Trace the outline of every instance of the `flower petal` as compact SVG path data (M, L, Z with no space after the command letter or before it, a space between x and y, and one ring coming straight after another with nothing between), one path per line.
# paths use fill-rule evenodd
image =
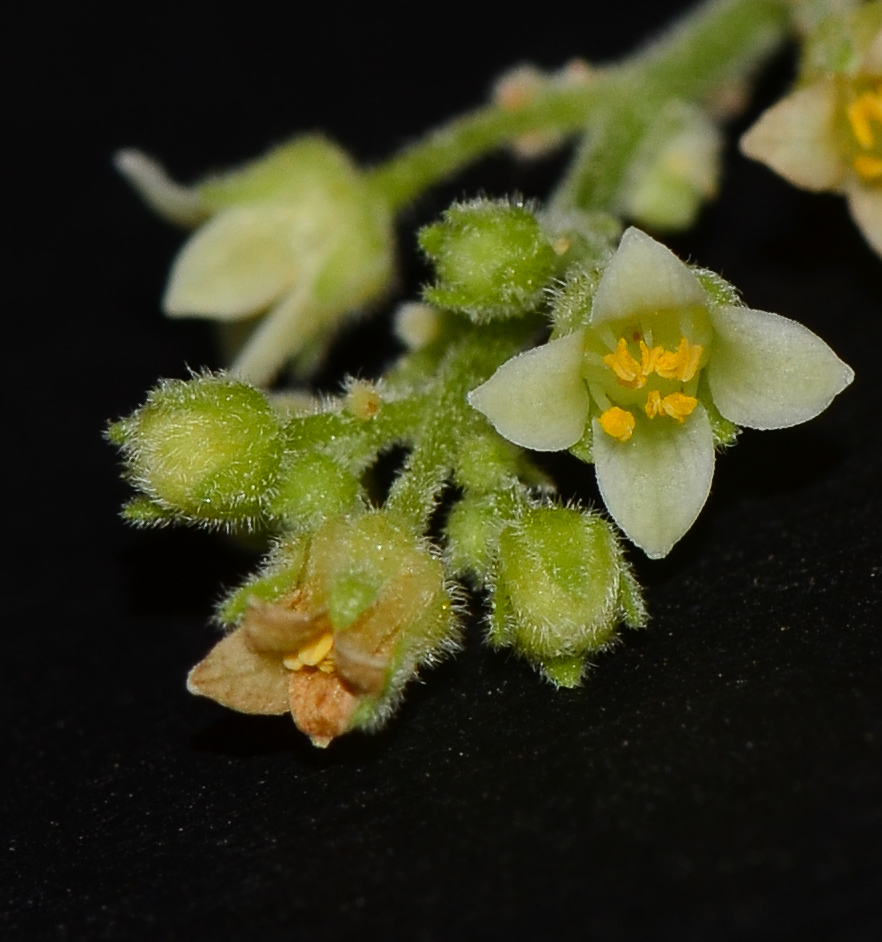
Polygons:
M346 686L336 674L319 671L296 671L289 674L289 707L297 727L309 736L315 746L325 748L335 738L351 728L354 713L359 703L359 697Z
M653 311L684 307L705 303L705 294L697 278L682 261L666 247L638 229L631 227L623 234L619 247L606 267L597 288L591 314L591 326Z
M208 697L223 705L242 712L254 714L282 714L289 710L288 672L278 659L259 654L251 650L244 630L240 628L222 639L203 660L192 669L187 680L187 688L191 693Z
M714 402L724 417L739 425L760 429L785 428L808 420L819 414L853 379L853 372L822 340L801 324L775 314L734 306L723 306L711 310L710 315L715 332L707 376Z
M124 149L114 154L114 165L150 207L159 215L171 222L187 227L197 226L210 215L210 210L203 200L197 188L184 186L173 181L158 162L138 150Z
M834 127L837 107L836 91L832 81L823 80L804 87L789 95L765 111L740 140L741 153L767 165L795 185L816 191L834 188L840 185L846 168L844 158L837 147Z
M254 203L225 210L201 227L187 242L175 261L163 303L166 313L172 316L200 316L226 320L234 320L252 315L267 307L295 283L304 259L297 255L302 225L298 208L293 206ZM308 242L302 248L312 250Z
M628 537L651 558L663 558L694 523L708 496L714 469L713 433L704 407L699 406L683 424L667 419L641 420L631 439L623 443L604 433L598 421L594 420L594 458L598 487L611 516Z
M582 438L588 418L589 398L580 370L584 348L584 331L580 330L521 354L504 363L489 380L468 394L469 403L488 418L499 434L518 445L540 451L558 451L570 447Z
M866 239L876 252L882 256L882 188L855 185L848 190L849 208L854 219Z
M325 308L315 302L314 297L315 276L311 266L309 270L304 272L291 291L283 296L275 306L271 308L254 329L238 353L229 373L244 381L257 385L267 385L280 370L286 361L301 351L310 341L316 337L337 312Z

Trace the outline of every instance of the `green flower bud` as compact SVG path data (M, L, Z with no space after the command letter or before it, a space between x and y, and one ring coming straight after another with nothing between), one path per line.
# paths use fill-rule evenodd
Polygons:
M425 297L430 303L465 314L478 323L521 315L537 307L542 301L544 289L557 272L558 255L533 212L523 204L479 199L468 203L454 205L444 213L442 221L422 229L419 235L420 245L435 265L438 278L437 284L426 289Z
M692 225L703 203L716 195L721 168L722 135L714 122L698 107L675 101L661 111L649 128L624 189L624 213L640 224L660 230L680 230Z
M113 425L108 437L123 450L129 479L151 504L158 520L175 517L218 524L249 523L267 513L276 490L284 448L283 429L265 395L252 387L223 375L204 375L188 381L164 381L148 395L146 403L131 416ZM142 500L134 503L133 520L147 523L150 516Z
M298 453L291 456L280 478L271 507L271 514L295 526L310 526L331 518L345 515L359 506L361 493L358 478L329 456L318 453Z
M501 535L491 623L491 641L500 646L511 646L538 667L557 686L575 686L579 681L588 655L611 646L621 620L633 627L644 624L645 614L636 587L611 526L598 516L572 508L544 507L532 509Z
M231 596L220 612L222 620L238 624L189 675L189 689L242 712L267 714L291 712L297 726L320 747L353 728L377 728L392 714L405 686L421 666L430 665L457 646L454 607L441 564L405 522L382 510L356 517L330 520L312 533L280 542L263 572Z

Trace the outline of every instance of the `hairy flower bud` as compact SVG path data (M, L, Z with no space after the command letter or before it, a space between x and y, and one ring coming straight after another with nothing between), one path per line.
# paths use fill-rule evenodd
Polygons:
M613 641L620 621L637 628L646 618L636 585L611 527L601 517L572 508L543 507L532 509L501 535L491 626L491 641L500 646L511 646L538 667L555 685L574 686L579 682L588 654L606 649Z
M426 289L425 296L430 303L466 314L477 323L520 315L536 307L541 301L543 291L556 272L558 255L533 212L523 204L480 199L467 203L454 205L446 211L442 221L422 229L419 235L420 245L435 264L438 280L435 286Z
M187 380L164 381L150 393L145 404L129 417L110 427L109 438L123 449L129 479L150 503L136 502L131 517L140 522L176 517L219 524L246 523L262 516L269 508L278 478L284 450L283 428L264 394L250 386L223 375L206 375Z

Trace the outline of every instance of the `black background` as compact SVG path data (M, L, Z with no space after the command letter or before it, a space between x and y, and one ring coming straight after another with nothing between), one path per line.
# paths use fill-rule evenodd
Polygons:
M246 718L186 694L183 676L214 642L208 618L222 586L236 584L254 561L232 543L205 533L127 530L116 514L126 495L113 450L100 438L107 421L135 408L156 379L217 362L206 325L163 320L157 302L181 235L149 215L110 168L110 154L120 146L140 146L185 180L240 161L295 132L322 127L366 162L378 160L431 125L482 100L493 74L524 58L552 68L575 54L599 61L624 52L684 5L673 0L600 4L588 0L514 14L509 4L414 4L403 15L391 4L236 4L46 4L5 16L7 143L4 387L3 644L2 917L8 939L263 939L576 937L614 940L639 937L876 939L882 928L882 689L880 671L882 416L882 265L857 234L840 199L801 193L729 150L724 194L673 247L738 284L749 305L795 317L822 335L856 369L857 381L818 421L789 431L747 434L719 464L711 499L698 525L663 563L634 558L648 593L652 624L601 661L581 690L556 692L515 659L481 648L479 624L470 625L466 652L427 676L386 731L314 750L286 718ZM557 167L526 170L500 156L433 193L403 219L404 291L414 294L425 275L411 247L413 226L431 219L455 196L511 191L541 197ZM384 350L381 321L356 327L343 342L327 389L369 349ZM750 115L784 90L792 63L785 55L765 71ZM565 490L594 500L590 471L564 462Z

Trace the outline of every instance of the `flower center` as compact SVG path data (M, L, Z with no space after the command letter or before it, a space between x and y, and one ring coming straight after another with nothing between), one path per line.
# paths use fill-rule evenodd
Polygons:
M855 171L867 183L882 183L882 81L876 79L856 93L847 105L845 111L849 127L856 145L856 151L852 159Z
M334 673L336 668L333 656L334 638L332 632L328 631L317 639L313 639L297 650L283 657L282 662L287 669L297 671L305 667L316 668L324 673Z
M705 348L682 335L672 345L653 344L647 331L636 329L618 338L614 351L600 357L605 368L603 377L592 371L599 381L591 391L603 410L598 420L604 432L624 443L631 438L637 425L637 416L641 411L648 419L667 418L683 423L699 404L695 394Z

